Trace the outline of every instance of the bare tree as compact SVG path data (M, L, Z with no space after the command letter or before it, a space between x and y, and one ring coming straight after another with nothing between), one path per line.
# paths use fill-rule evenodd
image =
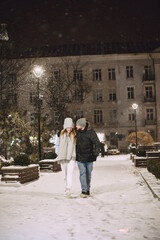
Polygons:
M30 90L27 88L26 79L29 81L28 75L30 75L31 69L36 61L36 58L25 58L21 55L16 54L15 57L10 48L9 54L8 52L6 43L5 45L1 44L0 67L0 136L1 140L0 147L0 154L4 154L7 158L7 150L10 142L13 137L10 131L11 123L8 117L14 114L19 113L21 118L24 113L26 117L26 111L19 103L22 101L26 102L26 98L22 98L19 100L21 96L25 95L26 92L28 96ZM13 132L17 132L17 126L12 124L12 128L16 127L16 131L11 130ZM24 126L17 125L21 128ZM18 137L22 137L21 135Z
M75 115L73 108L72 108L74 104L83 102L90 91L91 87L87 82L87 72L82 71L86 63L82 63L79 57L70 57L58 58L57 62L52 59L47 60L33 56L33 58L25 58L23 55L19 57L2 58L0 62L1 68L1 78L0 101L0 112L3 117L3 127L7 129L9 127L5 123L11 109L16 109L19 113L28 112L33 113L35 117L33 126L35 131L32 132L33 136L37 135L38 129L37 125L38 101L40 101L41 123L43 119L43 125L48 127L51 122L52 130L61 129L63 121L65 116L71 116ZM43 65L45 72L41 79L37 80L33 73L33 67L36 65ZM56 111L57 115L57 122L53 122L53 115ZM39 80L39 94L38 92L37 84ZM45 134L42 131L42 136ZM46 117L48 113L48 118ZM46 127L45 128L46 133Z
M43 95L46 96L45 99L49 107L52 111L57 113L57 119L58 121L54 123L54 127L58 129L62 127L62 124L65 117L70 115L73 117L73 105L77 103L77 102L82 103L84 103L83 102L90 91L91 90L91 86L87 83L87 73L83 72L83 67L87 64L85 63L81 63L79 56L75 59L71 59L73 58L71 57L60 58L61 62L56 66L55 65L51 65L49 71L50 71L50 75L48 78L47 93Z

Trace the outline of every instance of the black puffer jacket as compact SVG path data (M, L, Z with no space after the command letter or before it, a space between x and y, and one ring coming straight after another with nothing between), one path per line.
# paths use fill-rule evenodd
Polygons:
M77 145L76 146L76 160L80 162L91 162L96 161L97 156L99 155L100 149L101 147L100 142L97 136L97 135L94 130L90 129L89 131L88 128L88 124L87 124L84 130L76 130Z

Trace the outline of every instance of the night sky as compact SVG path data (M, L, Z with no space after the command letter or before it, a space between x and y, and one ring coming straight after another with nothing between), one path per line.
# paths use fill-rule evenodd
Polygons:
M7 23L7 28L10 40L15 42L24 47L35 46L87 43L103 42L140 41L155 41L160 40L160 0L42 0L0 0L0 23Z

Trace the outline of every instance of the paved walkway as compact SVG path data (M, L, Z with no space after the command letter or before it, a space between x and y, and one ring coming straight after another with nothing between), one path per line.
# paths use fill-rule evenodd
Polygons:
M64 197L64 184L62 172L53 173L49 172L40 172L40 177L38 180L23 184L15 183L0 183L0 217L1 221L0 228L0 239L7 240L63 240L83 240L81 239L94 240L160 240L160 224L160 203L157 198L154 198L143 179L143 176L151 178L151 174L147 172L147 169L135 168L128 155L120 155L116 156L110 156L103 158L99 157L94 164L94 169L92 179L91 197L84 199L79 197L80 192L79 171L76 164L73 176L73 194L71 198ZM156 184L155 178L153 183Z

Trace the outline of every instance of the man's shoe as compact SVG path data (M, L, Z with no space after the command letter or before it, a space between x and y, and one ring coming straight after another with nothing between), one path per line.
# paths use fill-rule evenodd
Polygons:
M79 195L83 198L87 198L89 195L88 196L87 192L83 192Z

